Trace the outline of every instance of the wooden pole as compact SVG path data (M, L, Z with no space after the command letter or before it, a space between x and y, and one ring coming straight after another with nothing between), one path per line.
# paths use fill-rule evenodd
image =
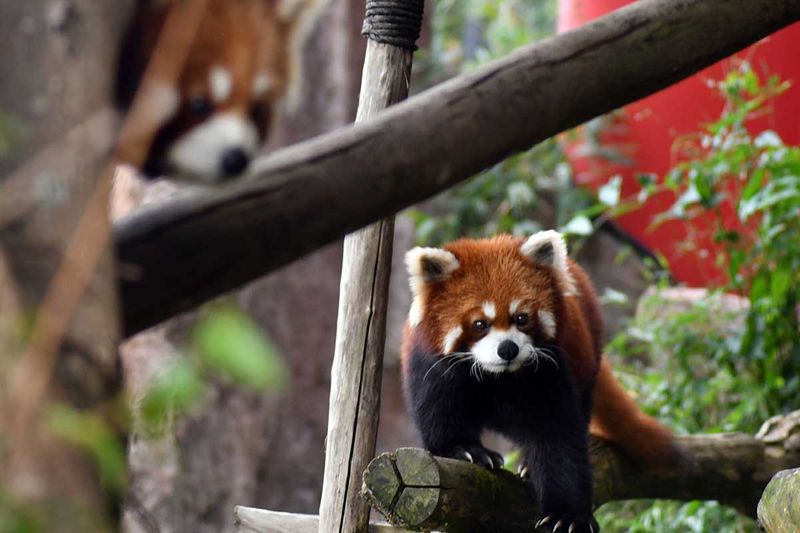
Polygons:
M800 410L788 415L770 419L755 436L738 433L681 436L677 439L686 452L687 461L666 471L643 470L632 463L611 443L593 438L590 450L593 470L594 504L598 506L610 501L634 499L716 500L754 517L757 503L764 488L775 472L800 465ZM535 500L527 485L518 477L506 471L493 472L468 462L436 457L422 449L402 448L393 453L382 454L371 462L364 476L363 493L394 526L418 530L444 530L450 533L515 532L531 531L537 517ZM782 482L773 481L775 490L766 493L761 506L762 521L792 523L799 514L782 509L790 499L780 495L777 486L790 487L787 476Z
M800 0L641 0L571 32L540 41L414 97L357 126L346 128L280 151L254 163L254 179L198 197L171 202L134 216L116 226L118 258L136 274L120 279L125 332L128 336L269 272L335 239L442 191L513 154L562 131L663 88L800 19Z
M361 476L375 452L379 416L381 381L394 225L394 217L389 217L345 237L335 351L332 369L325 465L319 527L321 533L339 533L364 532L368 531L369 505L360 497ZM356 122L364 120L408 96L413 50L369 39L362 76L362 83ZM410 0L410 4L418 2L421 13L421 0Z

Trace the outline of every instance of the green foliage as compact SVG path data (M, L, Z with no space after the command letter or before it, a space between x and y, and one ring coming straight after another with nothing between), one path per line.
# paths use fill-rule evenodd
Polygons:
M139 412L145 431L156 432L163 430L170 415L187 411L203 399L209 382L220 378L254 391L281 391L288 381L288 372L277 350L255 322L235 307L223 305L210 308L197 322L191 336L191 345L187 353L173 361L167 369L153 380L139 405Z
M0 158L8 156L13 148L29 134L22 121L11 115L0 110Z
M27 508L20 505L9 497L0 492L0 532L9 533L38 533L45 530L40 514L34 509Z
M101 481L106 490L119 495L123 493L126 483L126 474L125 451L118 434L104 418L98 414L79 411L65 405L58 404L50 407L47 417L47 425L55 435L66 441L87 451L97 467Z
M724 289L744 295L750 303L744 326L730 337L730 354L746 365L746 374L763 385L760 395L767 412L776 413L800 407L800 335L797 306L800 295L800 241L797 237L800 226L800 147L785 145L775 132L767 131L753 137L745 127L749 121L770 112L769 105L773 98L787 89L788 85L773 76L764 81L745 61L714 86L727 99L723 116L686 144L683 152L692 156L678 165L665 177L664 185L678 195L676 202L661 218L688 220L701 216L712 217L715 241L722 244L722 250L716 258L717 264L726 270L730 280Z
M800 213L800 148L786 145L773 131L752 136L745 127L751 119L769 113L771 100L789 87L773 76L764 81L745 61L714 86L727 101L722 117L699 132L682 140L683 160L661 181L647 177L643 183L646 195L665 189L677 193L675 202L659 220L711 220L716 242L723 244L716 261L730 276L727 285L675 310L676 304L658 293L642 301L641 313L626 332L611 343L610 352L617 354L618 375L646 409L682 432L744 431L753 433L768 416L800 408L800 334L798 324L800 241L797 236ZM605 531L756 531L756 523L716 504L693 502L685 505L661 502L646 508L639 502L603 506L599 517Z
M169 428L168 421L202 403L211 382L223 382L255 391L281 391L288 380L288 373L276 348L251 319L239 310L229 305L217 305L210 307L203 313L192 331L191 341L182 354L153 378L135 409L136 420L140 421L136 430L147 436L158 436ZM126 457L122 435L130 429L125 400L120 398L95 410L79 410L62 404L50 405L46 415L47 428L57 437L84 451L93 463L105 491L121 498L126 488ZM105 518L83 507L81 502L66 498L33 506L23 506L0 491L0 531L12 533L36 533L54 530L67 523L70 531L111 531L117 528L103 523ZM0 432L0 454L5 445Z
M169 416L175 412L184 412L200 401L206 389L206 384L197 365L195 360L188 358L177 358L163 372L153 378L138 408L138 413L143 424L144 431L148 433L157 433L164 430Z
M714 502L704 502L694 501L686 503L667 501L654 502L644 501L631 501L627 502L614 502L604 505L596 515L603 533L676 533L757 533L759 529L755 521L741 516L734 510Z
M431 245L439 244L464 236L482 237L504 232L516 235L526 235L542 229L540 220L542 213L536 209L542 207L541 197L563 197L571 187L569 169L563 162L563 157L556 141L551 139L522 154L509 159L463 184L440 195L424 206L425 210L410 210L408 213L416 223L418 241ZM554 218L558 218L558 212L550 214ZM582 194L575 197L582 199Z
M192 337L193 348L203 362L212 370L230 378L236 383L255 390L275 390L286 384L288 373L278 353L277 349L263 333L259 326L239 310L231 307L222 307L206 315L198 322Z
M439 244L463 236L487 236L502 232L524 235L540 230L542 225L565 224L574 213L593 203L590 195L572 188L570 171L557 141L551 138L526 152L510 158L463 184L444 193L425 205L424 210L413 210L409 212L417 224L417 241L432 245ZM424 57L422 66L429 74L429 83L470 70L481 63L506 55L514 49L552 34L554 30L557 4L555 0L498 2L487 0L447 0L434 3L432 53ZM554 204L554 209L542 211L543 204ZM549 202L541 202L541 198L549 198Z

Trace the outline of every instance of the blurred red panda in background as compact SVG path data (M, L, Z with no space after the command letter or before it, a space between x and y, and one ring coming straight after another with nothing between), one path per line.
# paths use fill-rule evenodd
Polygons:
M165 175L205 183L219 183L242 175L267 137L279 105L296 92L300 73L300 54L305 30L326 0L209 0L177 84L166 83L152 96L159 99L161 121L141 170L147 176L153 178ZM116 92L116 104L123 109L129 108L140 85L170 7L175 0L140 0L137 11L124 39L120 53Z

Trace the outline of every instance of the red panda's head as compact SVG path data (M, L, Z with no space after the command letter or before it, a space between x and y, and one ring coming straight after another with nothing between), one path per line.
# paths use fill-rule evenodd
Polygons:
M526 365L549 357L548 348L556 342L563 305L563 296L575 292L574 281L569 271L566 247L562 236L554 231L542 231L525 240L504 236L482 240L459 240L441 248L414 248L405 255L413 298L408 325L443 355L459 354L474 359L481 369L492 373L513 372Z
M243 174L267 136L278 105L296 81L299 65L299 41L302 36L301 26L321 0L209 0L196 36L176 85L159 84L157 80L149 80L148 88L157 87L152 96L162 108L159 128L142 169L150 177L166 175L209 183L220 182ZM128 108L140 84L170 6L176 0L140 0L139 9L124 41L120 56L117 95L119 106Z

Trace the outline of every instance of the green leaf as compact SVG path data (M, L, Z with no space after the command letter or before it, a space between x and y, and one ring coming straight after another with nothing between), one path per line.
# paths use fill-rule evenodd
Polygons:
M259 326L242 312L230 306L225 306L214 309L201 319L195 327L192 338L193 347L203 362L238 383L257 390L277 388L285 384L288 373L276 347L263 333Z
M792 285L794 275L793 272L787 269L780 269L772 273L770 285L771 298L777 302L783 302Z
M593 226L591 220L587 217L583 215L578 215L569 221L566 225L561 228L561 232L565 234L572 235L587 236L592 234L593 230Z
M624 305L629 302L629 298L625 293L621 292L609 287L606 287L600 299L603 304L609 304Z
M180 357L171 362L163 372L154 377L148 385L145 393L139 405L139 413L148 430L157 430L170 412L186 410L196 403L202 396L205 390L205 385L195 364L185 357Z
M618 174L610 179L610 181L601 187L598 192L598 199L607 206L614 207L619 203L621 191L622 178Z
M119 494L123 493L126 483L126 472L125 451L120 437L103 418L96 414L79 411L64 405L55 405L50 408L46 417L48 427L54 434L68 442L83 449L90 454L98 468L102 482L107 489Z

